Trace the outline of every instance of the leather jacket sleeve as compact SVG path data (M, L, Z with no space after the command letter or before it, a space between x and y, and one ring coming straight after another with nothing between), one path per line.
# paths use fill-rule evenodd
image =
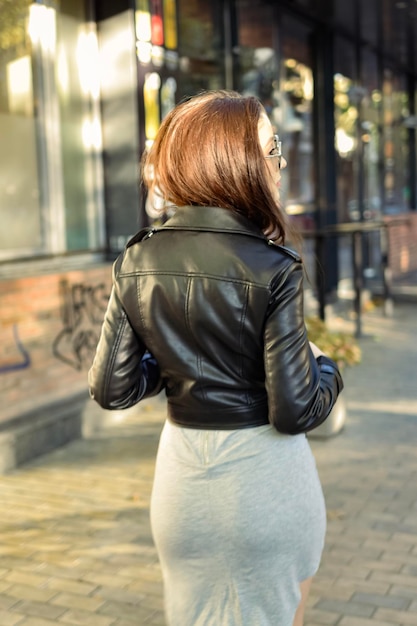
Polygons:
M117 285L114 281L95 356L92 366L88 374L88 380L90 395L102 408L114 410L128 408L139 402L143 398L155 395L162 389L163 385L156 360L147 350L145 345L134 331L124 310L117 292ZM118 260L113 269L114 274Z
M308 431L320 425L326 419L343 387L343 382L336 364L331 359L321 356L316 360L310 347L304 321L303 288L302 283L303 279L302 264L294 261L273 286L264 333L265 355L265 376L268 398L270 421L278 431L288 434L295 434Z

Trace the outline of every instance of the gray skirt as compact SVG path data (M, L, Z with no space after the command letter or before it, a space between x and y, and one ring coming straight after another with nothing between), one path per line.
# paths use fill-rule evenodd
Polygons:
M169 626L291 626L300 600L300 582L314 575L318 568L324 544L326 517L324 500L314 458L305 435L289 436L280 434L270 425L233 431L213 431L181 428L167 421L162 432L157 458L151 504L151 526L163 573L166 617Z

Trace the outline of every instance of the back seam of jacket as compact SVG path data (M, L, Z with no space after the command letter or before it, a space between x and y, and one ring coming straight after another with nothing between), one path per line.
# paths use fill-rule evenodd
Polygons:
M206 278L220 281L240 284L262 288L268 287L268 285L263 282L258 282L245 279L226 277L221 275L199 272L168 270L159 270L151 269L149 270L137 270L130 272L124 272L119 274L118 278L126 278L134 276L138 277L141 276L157 275L176 276L199 278Z
M242 313L240 322L239 335L239 348L240 356L239 354L240 368L240 375L243 380L244 377L243 356L243 344L244 330L248 305L248 301L249 285L245 285L245 301L242 308ZM246 399L246 404L249 404L249 398L247 390L245 393Z
M197 383L203 379L202 365L200 352L198 348L198 344L195 338L191 323L190 306L191 299L190 295L192 286L192 281L193 277L188 276L187 287L186 291L185 304L185 315L186 325L189 331L195 345L196 349L197 370L198 374L198 378L196 382ZM201 389L203 400L207 400L205 393L204 387L201 385Z

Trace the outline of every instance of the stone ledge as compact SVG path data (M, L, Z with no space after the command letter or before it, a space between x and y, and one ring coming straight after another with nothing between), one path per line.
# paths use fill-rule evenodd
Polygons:
M88 400L88 393L84 392L60 401L48 404L1 423L0 428L0 474L4 474L35 458L82 436L82 416L85 405Z

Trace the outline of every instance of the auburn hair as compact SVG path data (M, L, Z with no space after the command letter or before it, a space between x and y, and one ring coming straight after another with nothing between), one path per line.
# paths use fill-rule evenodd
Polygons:
M164 118L152 146L145 152L142 164L142 174L144 183L150 192L163 197L167 203L177 206L191 205L221 207L243 215L255 224L268 236L281 244L285 243L288 225L286 216L274 198L270 188L270 176L259 140L258 123L264 109L259 100L252 96L243 96L234 91L221 91L202 92L181 102Z

